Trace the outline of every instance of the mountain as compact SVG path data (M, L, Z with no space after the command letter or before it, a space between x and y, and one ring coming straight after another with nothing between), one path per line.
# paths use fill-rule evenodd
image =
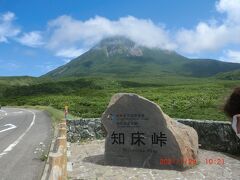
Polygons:
M240 64L223 62L217 60L207 59L189 59L173 51L165 50L157 48L150 48L138 45L127 38L118 36L119 37L112 37L104 39L87 52L76 58L64 65L44 75L43 77L50 77L54 78L86 76L155 76L170 75L200 77L208 77L213 76L219 73L227 72L240 69Z

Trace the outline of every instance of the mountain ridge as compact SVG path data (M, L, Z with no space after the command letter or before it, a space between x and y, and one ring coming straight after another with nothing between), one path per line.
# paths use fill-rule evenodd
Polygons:
M111 37L102 40L87 52L74 59L68 63L42 76L43 77L60 78L64 77L95 76L144 76L148 75L152 76L165 74L170 75L198 77L210 77L215 75L240 69L240 64L236 63L223 62L221 61L210 59L191 59L183 56L174 51L165 50L158 48L150 48L138 45L129 39L124 37Z

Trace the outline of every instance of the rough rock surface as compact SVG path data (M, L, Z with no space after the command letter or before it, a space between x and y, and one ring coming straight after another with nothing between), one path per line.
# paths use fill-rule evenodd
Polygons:
M125 166L150 168L169 169L184 169L196 165L198 158L198 136L196 131L192 128L175 121L165 114L158 105L142 97L135 94L124 93L120 93L113 96L106 110L102 116L102 122L108 134L107 135L105 143L105 162L109 164ZM164 162L160 160L170 160L170 163Z
M240 140L236 135L231 126L231 123L227 121L223 122L223 121L200 120L193 120L182 119L177 121L180 122L184 124L192 127L197 131L199 138L199 140L200 148L208 150L212 150L217 151L229 153L235 155L240 155Z
M101 122L99 119L96 119L92 118L94 119L89 119L73 120L67 121L67 140L70 142L78 142L87 140L98 139L103 138L104 134L103 134L104 132L102 131Z

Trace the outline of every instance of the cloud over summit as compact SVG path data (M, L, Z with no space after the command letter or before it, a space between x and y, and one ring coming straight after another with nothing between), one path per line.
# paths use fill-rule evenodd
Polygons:
M170 30L167 26L159 25L160 22L154 22L150 19L144 19L131 16L127 16L112 20L105 17L98 16L85 20L77 19L69 15L63 15L46 22L47 27L44 31L34 30L31 32L22 32L18 27L14 25L15 14L10 12L0 15L0 42L7 42L11 38L26 46L37 48L43 48L48 50L58 57L67 58L73 58L83 53L102 39L111 36L125 36L140 45L143 45L149 47L156 47L169 50L174 50L189 55L198 55L202 53L219 51L223 52L224 47L229 52L235 52L240 51L240 49L230 49L228 47L240 45L240 0L218 0L215 4L215 11L221 16L221 20L212 18L205 21L196 22L196 25L190 28L180 27L174 30ZM231 53L225 53L225 54L229 60L233 56L236 62L236 57Z
M216 11L225 17L221 21L217 20L211 21L211 18L207 21L198 22L196 26L190 29L180 28L174 32L169 30L165 27L157 24L148 19L141 19L131 16L122 17L117 20L110 20L103 17L97 16L84 21L75 19L73 17L64 15L49 22L49 27L51 32L51 36L49 40L48 47L52 49L64 48L70 46L76 49L87 49L102 39L106 37L118 35L127 37L139 44L149 47L156 47L164 49L173 50L188 54L196 54L207 52L212 52L220 50L232 44L236 45L240 43L240 0L221 0L216 2L215 7Z
M49 40L48 47L52 49L62 48L75 45L76 46L80 46L91 47L102 39L106 37L113 36L126 36L140 45L144 45L150 47L160 47L164 49L175 49L175 44L171 41L167 32L163 27L155 25L151 20L142 19L138 19L132 16L123 17L115 21L112 21L106 18L98 16L85 21L77 20L69 16L65 15L57 18L49 23L49 27L51 31L51 36Z

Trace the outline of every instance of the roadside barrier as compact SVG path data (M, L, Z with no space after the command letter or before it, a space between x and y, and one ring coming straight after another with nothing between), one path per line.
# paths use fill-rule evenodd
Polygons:
M67 180L67 138L66 140L67 133L66 126L66 122L64 119L62 122L58 124L55 130L54 137L51 146L47 162L45 166L45 168L44 172L42 176L42 180Z

